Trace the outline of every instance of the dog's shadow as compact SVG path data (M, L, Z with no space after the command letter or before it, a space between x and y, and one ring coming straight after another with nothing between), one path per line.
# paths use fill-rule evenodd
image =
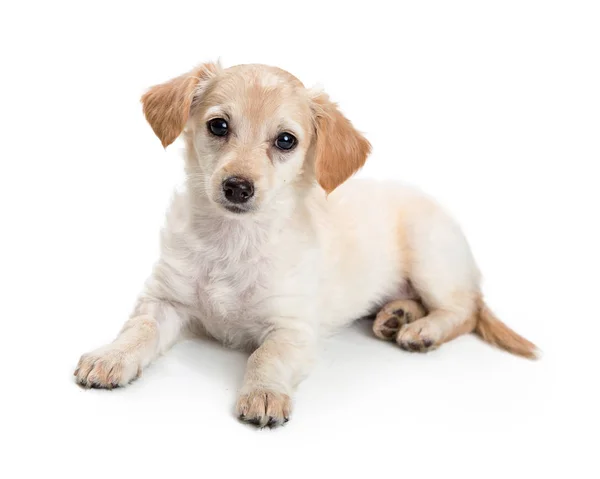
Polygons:
M201 381L207 383L212 387L228 390L237 390L241 385L249 353L227 348L213 340L200 337L193 337L185 340L177 344L162 356L156 359L144 373L144 379L171 377L175 379L183 378L187 381Z
M188 390L189 385L202 384L211 389L216 388L234 393L233 398L242 384L248 358L251 352L230 349L211 339L200 337L193 337L180 342L152 363L143 373L142 377L133 383L136 389L144 390L164 387L167 381L171 388ZM373 337L372 328L372 320L361 318L353 323L344 333L333 336L324 340L320 349L320 356L324 370L328 369L327 365L335 363L344 358L349 361L347 368L357 367L356 350L373 347L371 341L380 342ZM360 361L359 368L368 364L370 355L366 354Z

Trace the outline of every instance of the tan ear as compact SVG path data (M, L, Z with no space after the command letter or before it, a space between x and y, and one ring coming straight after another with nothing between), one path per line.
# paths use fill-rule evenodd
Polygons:
M329 97L322 92L312 98L316 132L315 167L316 179L326 192L330 193L362 167L371 149L370 143L353 127L351 123L339 110L336 104L330 101Z
M155 133L165 148L172 143L181 134L188 120L193 99L200 93L201 85L217 74L219 66L213 63L206 63L187 73L162 84L151 87L142 97L143 110L146 118Z

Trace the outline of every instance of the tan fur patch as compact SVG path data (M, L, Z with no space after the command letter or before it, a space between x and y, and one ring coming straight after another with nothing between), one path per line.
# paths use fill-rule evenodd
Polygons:
M410 278L411 267L413 259L412 249L408 240L406 220L404 214L400 214L396 226L398 244L399 256L402 260L401 265L401 273L403 278L407 280Z
M475 333L485 341L509 352L513 354L525 357L529 359L536 359L538 356L538 349L534 344L518 334L498 319L481 298L479 305L479 318L475 327Z
M331 102L326 94L322 93L313 98L313 107L315 111L316 134L315 167L317 181L327 193L331 192L355 173L363 166L371 149L370 143L354 128L349 120L340 112L335 103Z
M213 63L206 63L183 75L162 84L152 87L142 97L143 110L147 120L165 148L173 142L182 132L189 117L191 107L197 87L201 81L206 81L217 73L219 67Z
M445 337L442 342L447 342L460 336L466 334L473 332L477 323L477 313L475 312L465 320L456 325Z

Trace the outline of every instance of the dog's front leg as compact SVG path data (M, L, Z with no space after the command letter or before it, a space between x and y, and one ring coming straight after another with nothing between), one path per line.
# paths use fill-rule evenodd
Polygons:
M243 384L237 404L237 414L241 420L263 427L267 425L271 427L281 425L289 420L291 409L291 396L296 386L307 374L314 360L316 348L314 334L305 330L279 329L270 333L261 345L249 358Z
M77 383L86 387L110 389L114 387L124 386L141 375L142 370L159 354L163 352L179 338L182 329L188 320L187 313L170 303L151 299L141 299L130 319L126 322L118 336L113 342L106 345L82 356L74 373Z

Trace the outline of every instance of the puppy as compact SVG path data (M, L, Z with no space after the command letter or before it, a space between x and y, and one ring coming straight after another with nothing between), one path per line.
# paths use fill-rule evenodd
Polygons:
M155 358L188 332L201 333L232 347L252 350L236 406L240 419L262 427L282 425L290 418L292 393L311 368L321 338L361 317L377 314L373 326L375 337L396 342L404 350L426 352L460 335L475 331L486 341L519 355L534 358L536 346L509 329L494 316L482 299L479 273L463 233L450 217L427 196L399 184L356 180L346 182L365 162L371 146L323 92L306 89L298 79L282 69L260 65L241 65L226 69L209 62L184 75L150 89L142 98L145 117L165 148L183 133L186 145L186 191L174 197L162 235L162 253L128 321L114 342L82 356L75 372L76 381L85 387L108 388L128 385Z

